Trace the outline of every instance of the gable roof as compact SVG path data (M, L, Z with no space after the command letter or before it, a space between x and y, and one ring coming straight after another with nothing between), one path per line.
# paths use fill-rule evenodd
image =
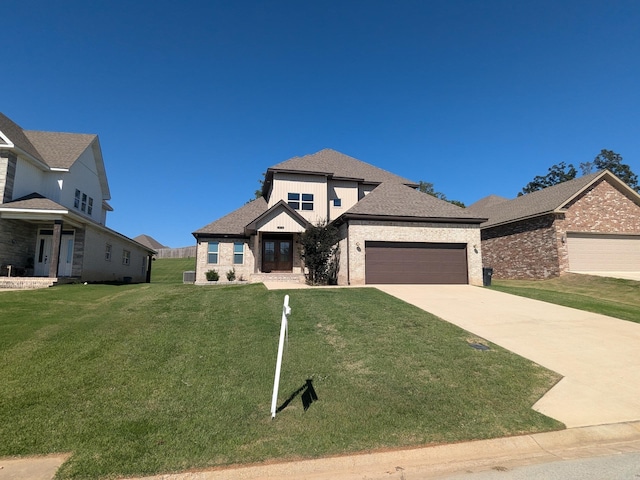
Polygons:
M311 223L290 206L283 200L281 200L247 224L244 231L248 234L253 234L257 232L257 224L270 213L273 213L279 210L288 213L298 224L306 229Z
M278 172L302 173L322 175L338 179L351 179L366 183L379 184L385 182L393 182L417 187L417 183L349 156L331 149L324 149L318 152L300 157L295 157L270 167L266 172L263 190L263 194L267 193L273 180L273 173Z
M368 218L395 219L413 221L429 221L473 223L478 224L486 220L486 217L479 217L463 208L401 184L395 183L382 183L373 190L339 218Z
M238 209L230 213L192 233L197 238L202 235L212 235L212 234L224 236L245 236L245 227L259 216L267 211L267 203L263 196L244 205Z
M81 134L25 130L24 133L50 168L56 168L69 169L78 158L91 144L98 137L93 134Z
M489 205L484 208L476 207L471 210L475 213L479 213L488 218L487 222L481 225L482 228L495 226L562 211L574 199L593 185L603 179L607 180L616 188L640 205L640 196L632 189L617 177L607 170L604 170L577 178L518 197L514 199Z

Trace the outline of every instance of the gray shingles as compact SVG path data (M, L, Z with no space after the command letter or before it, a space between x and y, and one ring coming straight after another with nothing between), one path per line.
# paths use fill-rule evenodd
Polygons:
M392 182L413 185L418 185L414 182L354 158L331 149L325 149L316 153L290 159L273 166L268 170L289 170L293 171L323 173L331 175L335 177L361 179L369 183L373 183Z
M210 234L223 235L244 235L244 227L267 210L267 203L262 196L223 217L193 232L194 235Z
M2 209L8 209L23 210L21 209L38 210L63 211L68 211L67 208L37 193L33 193L28 195L7 203L1 205Z
M91 144L98 136L91 134L80 134L56 132L46 132L42 131L26 130L25 134L36 148L42 157L49 166L55 168L70 168L78 158Z
M395 217L445 219L464 219L480 221L479 217L465 209L416 190L405 185L388 182L378 186L344 214L347 216L352 215L384 216Z
M16 147L53 168L69 168L97 137L93 134L82 134L28 130L24 130L18 125L0 112L0 130L13 142Z

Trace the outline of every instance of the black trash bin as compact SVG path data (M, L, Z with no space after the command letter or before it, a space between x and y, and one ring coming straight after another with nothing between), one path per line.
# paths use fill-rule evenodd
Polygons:
M491 286L491 281L493 273L493 268L487 267L483 267L483 286Z

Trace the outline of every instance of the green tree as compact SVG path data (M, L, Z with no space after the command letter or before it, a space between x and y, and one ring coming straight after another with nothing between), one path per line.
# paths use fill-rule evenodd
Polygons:
M318 224L309 226L302 234L300 239L301 245L301 256L308 271L307 276L307 283L312 285L329 284L333 284L337 283L337 277L339 257L339 234L338 230L334 225L323 222L319 222Z
M622 156L610 150L602 149L600 153L594 158L593 162L586 162L581 164L580 166L584 174L590 173L593 170L604 170L606 169L610 171L637 192L640 192L640 187L638 184L638 178L627 164L622 163Z
M446 201L453 204L464 208L465 206L463 202L456 200L451 200L447 199L446 195L442 193L435 190L433 183L422 181L419 181L418 191L425 193L441 200Z
M537 176L523 188L521 192L518 193L519 196L539 190L576 178L577 174L576 168L571 164L566 165L565 161L555 165L554 165L548 169L547 175L543 176Z

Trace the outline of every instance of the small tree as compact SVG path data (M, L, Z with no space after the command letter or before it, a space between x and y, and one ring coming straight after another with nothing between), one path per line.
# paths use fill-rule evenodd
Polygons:
M301 236L301 250L300 254L308 271L306 275L307 283L314 285L335 283L337 276L339 248L338 249L339 234L338 229L334 226L325 222L319 222L318 224L309 226Z

